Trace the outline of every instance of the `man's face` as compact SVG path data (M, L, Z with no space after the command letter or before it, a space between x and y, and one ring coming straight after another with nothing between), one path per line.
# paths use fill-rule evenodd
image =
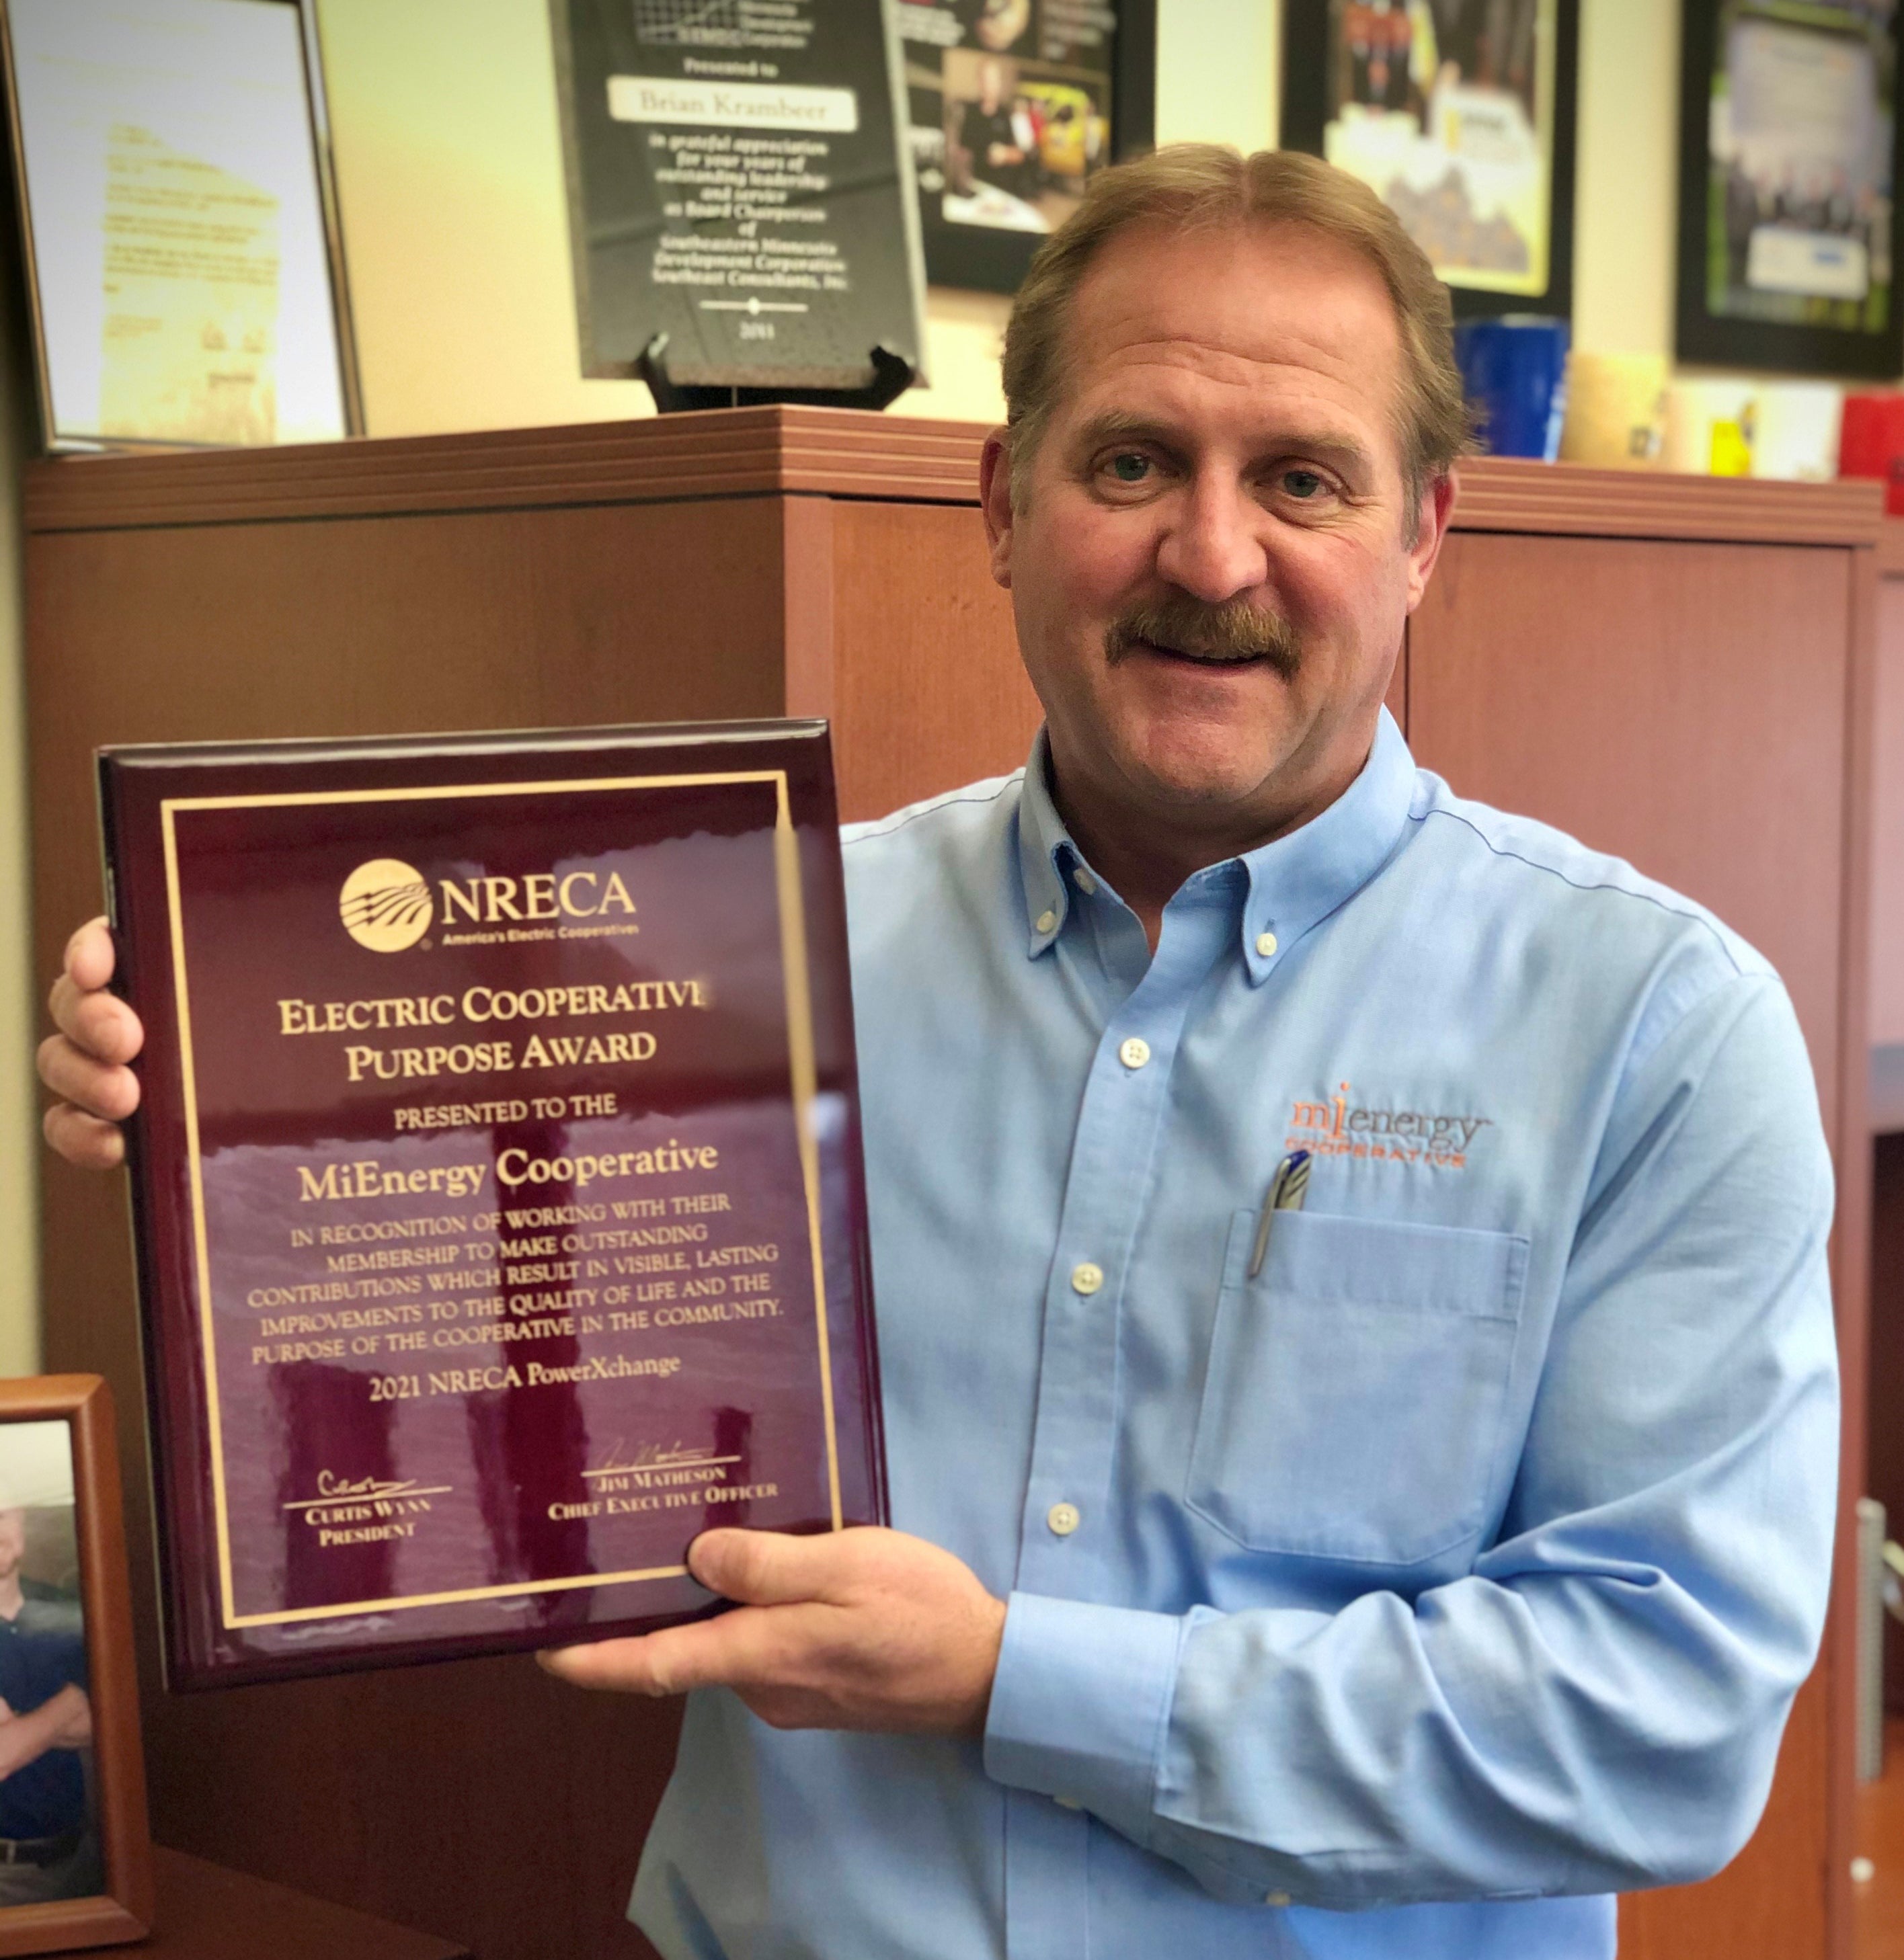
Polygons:
M16 1574L24 1557L25 1545L24 1510L18 1508L0 1508L0 1580L10 1579Z
M1027 508L1014 511L1000 453L989 452L985 503L995 576L1012 590L1020 650L1046 712L1061 796L1119 819L1214 836L1273 835L1315 814L1344 788L1364 760L1407 617L1425 589L1453 493L1444 482L1410 508L1395 418L1402 356L1391 302L1379 274L1354 251L1305 227L1259 225L1196 235L1142 227L1113 241L1084 280L1070 315L1064 393L1033 460Z
M1002 100L1003 80L998 62L987 60L980 65L979 73L981 108L988 114L995 112Z

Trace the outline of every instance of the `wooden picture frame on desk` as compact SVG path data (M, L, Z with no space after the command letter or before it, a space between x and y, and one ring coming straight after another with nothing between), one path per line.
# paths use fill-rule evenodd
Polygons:
M154 1891L127 1565L112 1395L103 1379L89 1374L43 1376L0 1382L0 1495L8 1510L32 1515L19 1500L30 1495L10 1456L30 1463L45 1450L8 1452L9 1433L31 1427L36 1446L56 1424L67 1427L70 1481L53 1494L71 1494L79 1617L83 1629L92 1755L88 1828L97 1831L103 1885L97 1893L0 1907L0 1958L121 1945L145 1938L154 1921ZM8 1567L0 1548L0 1578L11 1577L19 1564Z

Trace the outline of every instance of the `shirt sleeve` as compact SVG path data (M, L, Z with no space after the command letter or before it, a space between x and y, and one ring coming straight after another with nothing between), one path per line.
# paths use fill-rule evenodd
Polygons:
M1741 1847L1763 1809L1790 1701L1815 1659L1829 1590L1837 1475L1837 1381L1826 1259L1832 1184L1809 1063L1788 1001L1772 978L1746 975L1715 988L1645 1055L1629 1057L1578 1223L1516 1482L1499 1533L1466 1576L1414 1596L1371 1589L1334 1613L1294 1608L1173 1615L1018 1594L1011 1599L985 1739L987 1771L1000 1782L1079 1805L1225 1898L1342 1908L1620 1890L1705 1877Z

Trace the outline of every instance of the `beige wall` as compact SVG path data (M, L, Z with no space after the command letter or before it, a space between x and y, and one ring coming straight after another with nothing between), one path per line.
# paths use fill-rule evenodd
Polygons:
M1281 0L1158 0L1157 133L1158 142L1211 141L1230 143L1246 151L1272 146L1276 140L1280 89Z
M1658 0L1582 0L1576 213L1574 338L1576 345L1593 351L1670 354L1673 345L1680 8Z

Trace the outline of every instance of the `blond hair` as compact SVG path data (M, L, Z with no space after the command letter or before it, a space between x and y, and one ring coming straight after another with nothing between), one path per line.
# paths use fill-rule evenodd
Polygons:
M1015 299L1005 336L1002 364L1014 503L1024 507L1031 463L1066 380L1066 338L1072 299L1104 247L1120 234L1144 224L1211 229L1256 222L1304 224L1358 252L1382 277L1393 307L1403 358L1396 419L1412 510L1428 483L1447 470L1471 444L1473 425L1453 352L1450 298L1424 253L1387 205L1361 181L1307 154L1262 151L1247 157L1224 145L1182 143L1102 171L1091 182L1075 212L1040 248Z

